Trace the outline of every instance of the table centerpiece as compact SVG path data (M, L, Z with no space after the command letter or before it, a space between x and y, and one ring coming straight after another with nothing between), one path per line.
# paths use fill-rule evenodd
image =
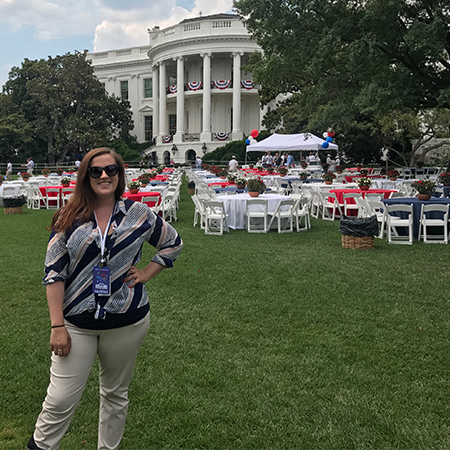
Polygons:
M417 195L416 195L419 200L424 201L429 200L434 191L435 191L436 185L435 183L429 180L419 180L412 183L411 186L413 188L417 191Z
M247 188L250 196L255 197L257 197L266 190L266 186L262 180L258 178L252 178L247 181Z
M333 181L336 177L334 173L332 172L328 172L327 170L322 176L323 179L325 183L329 185L333 183Z
M128 185L129 192L132 194L137 194L139 191L141 184L139 181L131 181Z
M441 173L438 177L439 182L440 182L445 186L450 186L450 172L444 172L446 173Z
M366 177L363 177L356 179L356 183L357 183L360 190L367 190L371 187L372 183L371 179Z

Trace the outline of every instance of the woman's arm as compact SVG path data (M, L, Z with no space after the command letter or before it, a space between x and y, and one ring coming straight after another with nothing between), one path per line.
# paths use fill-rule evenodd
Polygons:
M131 288L140 283L146 284L145 283L153 278L162 271L166 267L162 265L155 262L150 262L144 269L140 270L133 266L130 269L127 274L127 276L124 281L127 282L133 279L133 282L128 286Z
M63 304L64 297L65 283L61 281L56 282L46 285L47 299L51 323L50 349L55 355L62 356L66 356L70 353L71 345L71 338L65 326L59 326L64 325Z

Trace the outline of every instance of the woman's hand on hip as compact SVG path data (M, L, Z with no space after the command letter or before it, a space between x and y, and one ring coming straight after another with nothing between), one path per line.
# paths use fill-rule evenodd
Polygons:
M51 329L50 344L50 348L52 352L56 355L61 357L64 356L68 356L70 352L71 346L71 338L69 333L65 327L59 327Z
M144 270L140 270L135 267L136 266L131 266L124 280L125 282L132 281L132 282L129 286L130 288L140 283L144 284L149 280Z

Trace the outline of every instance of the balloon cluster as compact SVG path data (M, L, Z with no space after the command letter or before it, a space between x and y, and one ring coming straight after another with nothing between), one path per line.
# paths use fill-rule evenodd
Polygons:
M250 134L250 135L246 140L246 145L252 145L257 143L256 138L259 134L258 130L254 129L253 129Z
M324 149L328 148L330 143L332 143L333 139L334 135L335 137L335 133L334 131L330 129L329 131L323 133L323 137L325 140L326 141L322 143L322 148L324 148Z

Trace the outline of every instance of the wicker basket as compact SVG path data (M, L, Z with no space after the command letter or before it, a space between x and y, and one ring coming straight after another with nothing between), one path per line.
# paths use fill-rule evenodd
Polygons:
M22 214L23 212L23 206L19 206L21 207L5 207L4 209L4 213L7 214Z
M359 249L370 249L374 247L374 236L358 237L347 235L342 235L342 248Z

